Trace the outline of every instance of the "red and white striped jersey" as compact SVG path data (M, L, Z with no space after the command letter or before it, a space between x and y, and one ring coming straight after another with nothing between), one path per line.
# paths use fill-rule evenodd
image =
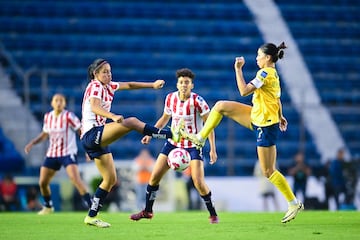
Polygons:
M83 99L82 108L82 126L81 137L88 131L94 127L99 126L105 125L106 121L105 117L97 115L91 110L90 99L93 98L97 98L101 100L101 106L108 111L110 111L112 102L114 96L114 92L119 88L119 82L111 82L107 85L103 85L99 80L93 79L88 85L85 91Z
M209 113L210 109L207 103L202 97L195 93L191 92L190 97L185 101L180 101L177 91L168 94L165 100L164 113L171 116L172 120L171 127L174 127L178 125L180 118L184 119L186 130L190 133L198 133L203 126L203 122L202 118L205 114ZM196 147L193 143L185 139L181 139L180 143L177 143L170 139L168 139L170 143L178 147L185 148Z
M49 138L49 145L46 156L49 157L62 157L77 154L76 134L77 130L81 128L81 123L77 116L73 113L64 109L57 117L54 111L49 112L45 114L44 118L43 131L48 134Z

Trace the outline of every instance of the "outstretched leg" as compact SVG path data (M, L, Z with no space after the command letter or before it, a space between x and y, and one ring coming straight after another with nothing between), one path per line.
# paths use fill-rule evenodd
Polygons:
M160 129L145 123L141 121L135 117L130 117L125 119L120 123L112 122L105 125L104 128L101 139L101 146L106 146L117 140L122 137L129 133L130 131L134 130L142 134L151 136L155 138L165 139L174 137L170 129Z
M204 126L198 134L192 134L184 132L182 134L184 138L188 139L198 146L198 147L202 147L205 143L205 141L208 137L212 130L218 126L224 116L225 116L235 121L241 125L247 128L252 129L251 122L251 106L233 101L218 101L212 109L206 121Z

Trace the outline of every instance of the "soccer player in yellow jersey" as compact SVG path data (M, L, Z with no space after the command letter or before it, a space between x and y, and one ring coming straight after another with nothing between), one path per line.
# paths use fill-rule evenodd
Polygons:
M213 108L202 130L197 135L188 133L184 130L180 131L182 135L200 147L204 145L205 141L209 134L220 122L223 116L230 118L248 129L256 131L257 143L257 152L262 172L269 180L282 194L288 202L289 207L281 222L285 223L294 219L299 212L304 209L303 203L297 200L284 176L275 168L276 164L276 142L279 130L286 131L288 122L283 115L280 98L281 92L278 75L275 66L277 60L283 58L284 54L285 44L283 43L278 46L271 43L266 43L258 49L256 60L260 69L253 80L247 84L244 79L242 69L246 60L242 57L237 57L234 65L238 89L242 97L253 94L252 102L253 106L248 105L233 101L218 101Z

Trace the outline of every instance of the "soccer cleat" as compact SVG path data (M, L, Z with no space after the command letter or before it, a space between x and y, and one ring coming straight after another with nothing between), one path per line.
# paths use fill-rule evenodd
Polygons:
M95 226L101 228L107 228L111 226L111 224L103 221L95 217L86 216L84 220L84 223L88 225Z
M210 216L209 218L210 224L215 224L219 223L219 219L218 216Z
M296 205L289 206L288 210L285 215L282 219L281 221L282 223L286 223L294 219L300 211L304 210L304 206L302 202L299 201Z
M172 140L175 142L179 142L181 138L182 134L182 132L185 132L185 124L183 119L181 118L179 121L178 125L173 128L171 128L172 136Z
M41 215L45 215L50 214L54 212L54 208L52 207L48 208L50 207L47 207L43 206L43 208L36 214Z
M130 217L131 220L138 221L143 218L150 219L154 218L153 217L153 213L151 212L147 212L144 210L141 211L141 212L134 214L133 213Z
M199 139L197 135L198 134L189 133L185 131L183 131L182 133L181 131L181 136L186 139L190 141L194 144L195 144L197 149L199 149L203 148L205 144L205 140L203 139Z

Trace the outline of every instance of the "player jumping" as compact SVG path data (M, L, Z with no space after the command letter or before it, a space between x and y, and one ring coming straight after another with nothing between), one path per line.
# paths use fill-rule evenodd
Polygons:
M236 58L234 66L236 75L237 86L241 96L246 96L253 93L252 106L233 101L218 101L212 109L203 129L197 134L182 132L183 136L195 143L201 148L204 144L206 139L216 126L220 123L223 116L229 117L241 125L256 132L257 142L257 151L262 172L274 185L282 194L288 202L288 210L280 222L284 223L288 222L295 218L298 213L304 209L303 203L297 200L284 176L275 168L277 155L276 144L279 130L286 131L288 122L283 115L282 106L280 99L281 92L279 78L275 66L277 60L283 58L284 54L285 44L283 43L278 47L270 42L261 46L258 50L256 60L260 69L253 80L246 84L242 71L245 61L243 57Z

